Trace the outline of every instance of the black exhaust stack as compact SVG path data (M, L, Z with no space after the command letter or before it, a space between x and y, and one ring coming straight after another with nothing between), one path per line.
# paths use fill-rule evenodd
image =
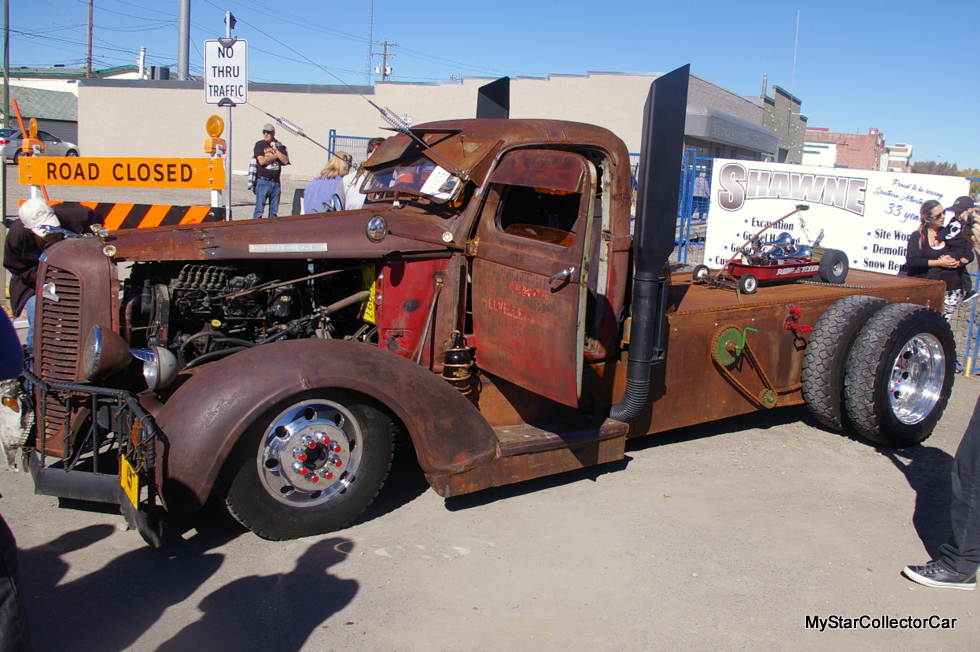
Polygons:
M510 94L509 77L504 77L480 87L478 91L476 118L500 118L505 119L509 118Z
M611 408L610 418L627 423L632 422L642 412L648 400L652 365L664 359L664 330L666 326L667 281L660 273L674 247L683 151L690 65L686 65L657 79L652 83L644 109L641 156L637 181L637 200L633 242L634 256L633 294L631 310L632 318L628 362L626 391L620 402Z

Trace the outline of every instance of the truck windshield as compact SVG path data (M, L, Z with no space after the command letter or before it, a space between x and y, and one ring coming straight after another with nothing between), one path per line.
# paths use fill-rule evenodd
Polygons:
M442 203L452 200L463 185L463 181L425 156L419 154L399 159L381 167L376 167L370 170L360 192L367 193L383 192L387 195L407 194L427 198L438 203Z

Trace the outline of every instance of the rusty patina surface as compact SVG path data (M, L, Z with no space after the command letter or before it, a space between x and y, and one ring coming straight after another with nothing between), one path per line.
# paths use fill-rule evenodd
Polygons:
M934 308L942 306L943 284L932 281L851 270L846 284L863 288L792 283L760 287L756 294L737 297L735 291L691 283L688 276L676 276L671 291L671 300L676 311L670 314L666 361L656 371L651 393L653 402L632 425L630 436L634 437L725 418L765 408L741 391L735 381L755 395L765 388L762 377L747 360L725 372L713 361L711 353L715 339L725 327L758 329L747 334L748 345L777 393L776 406L803 404L800 382L803 357L810 333L797 334L785 327L792 306L800 306L800 324L812 326L834 302L847 295L862 294L880 297L894 303L914 303ZM615 370L614 401L625 391L625 356Z

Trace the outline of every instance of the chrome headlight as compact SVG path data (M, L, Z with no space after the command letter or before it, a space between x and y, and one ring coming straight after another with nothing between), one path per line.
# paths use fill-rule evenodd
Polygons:
M96 324L89 332L81 351L80 365L82 373L87 380L92 381L110 376L124 369L131 361L128 344L121 336L110 329L105 329Z
M149 388L154 391L166 387L172 383L176 377L179 370L176 356L166 348L154 346L147 349L130 349L132 355L143 362L143 376Z

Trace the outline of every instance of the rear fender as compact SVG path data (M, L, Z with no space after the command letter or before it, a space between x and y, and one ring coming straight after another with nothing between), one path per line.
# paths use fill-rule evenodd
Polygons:
M490 426L474 406L439 376L399 356L364 344L338 340L305 339L273 343L238 353L212 364L189 380L171 397L155 417L161 433L158 451L157 479L167 511L176 515L191 513L203 505L227 457L244 431L269 409L291 396L314 388L342 388L357 391L379 401L401 421L413 441L420 466L428 476L460 473L485 463L496 454L496 438Z

